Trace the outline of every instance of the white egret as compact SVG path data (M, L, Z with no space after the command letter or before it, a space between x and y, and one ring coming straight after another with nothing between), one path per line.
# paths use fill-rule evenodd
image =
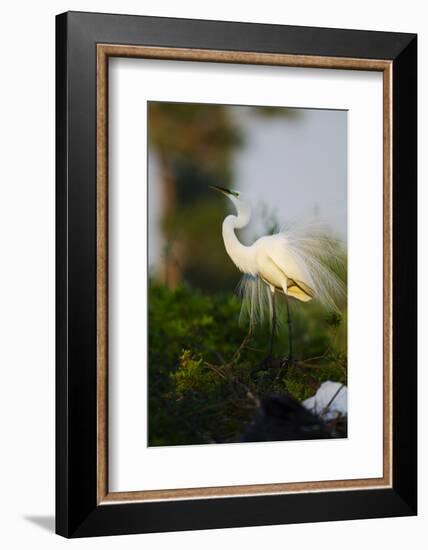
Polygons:
M313 225L296 227L257 239L252 245L246 246L239 241L235 231L247 226L251 217L251 209L249 204L240 198L240 193L216 186L209 186L213 189L220 192L230 199L236 210L236 214L229 215L223 220L222 233L226 252L239 270L244 273L240 286L242 301L241 317L249 317L250 329L257 321L262 322L267 312L271 320L270 356L272 353L277 321L275 298L277 292L284 294L286 299L289 339L289 360L292 360L293 351L292 344L292 329L289 304L289 297L304 303L314 299L320 300L327 308L337 310L336 299L345 294L344 285L332 269L332 265L339 260L337 249L329 238Z

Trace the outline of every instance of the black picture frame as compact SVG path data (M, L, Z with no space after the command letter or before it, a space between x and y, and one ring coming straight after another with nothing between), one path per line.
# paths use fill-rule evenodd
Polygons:
M56 17L56 375L56 533L66 537L76 537L311 522L416 515L417 508L417 215L417 35L409 34L164 18L69 12ZM392 325L393 479L391 488L329 491L221 498L97 504L97 352L96 277L97 267L96 182L97 162L96 47L99 43L266 53L392 61L392 277Z

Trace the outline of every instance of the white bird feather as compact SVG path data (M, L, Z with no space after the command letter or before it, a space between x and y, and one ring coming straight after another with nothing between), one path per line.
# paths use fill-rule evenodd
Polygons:
M308 223L296 225L272 235L261 237L248 247L240 242L234 230L248 226L251 216L251 207L239 197L239 193L220 188L214 188L225 194L233 203L236 209L236 215L228 215L223 222L222 230L224 242L227 253L238 269L244 273L238 289L242 299L241 320L248 318L251 326L264 320L267 314L272 319L273 303L273 294L278 291L304 303L316 298L328 309L338 311L338 302L346 295L344 282L336 275L334 267L343 267L343 248L339 240L331 238L319 223Z

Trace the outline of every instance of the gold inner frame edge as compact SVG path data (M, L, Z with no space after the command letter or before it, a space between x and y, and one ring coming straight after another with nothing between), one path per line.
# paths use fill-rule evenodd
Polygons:
M97 44L97 134L97 170L96 183L97 211L96 215L97 231L96 253L97 257L97 357L96 361L97 375L97 505L125 502L131 502L248 496L253 495L324 491L386 488L392 486L392 415L393 411L392 394L392 130L392 73L393 65L392 61L346 58L197 49L137 46L114 44ZM108 485L108 61L109 57L119 57L228 63L374 71L383 72L383 477L377 478L264 484L160 490L143 490L123 492L109 492Z

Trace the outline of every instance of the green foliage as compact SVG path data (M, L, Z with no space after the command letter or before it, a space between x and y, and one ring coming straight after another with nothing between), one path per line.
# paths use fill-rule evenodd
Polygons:
M338 315L327 315L316 303L292 307L294 335L293 343L297 360L289 363L280 360L287 355L288 339L282 304L278 303L280 326L276 341L275 360L264 364L268 349L270 326L259 327L252 336L247 334L247 328L238 324L240 300L231 293L204 294L190 287L182 286L173 291L159 284L150 284L149 289L149 444L157 446L219 442L230 440L242 433L260 401L266 395L288 392L299 401L312 395L324 380L334 380L346 383L346 315L343 319Z

